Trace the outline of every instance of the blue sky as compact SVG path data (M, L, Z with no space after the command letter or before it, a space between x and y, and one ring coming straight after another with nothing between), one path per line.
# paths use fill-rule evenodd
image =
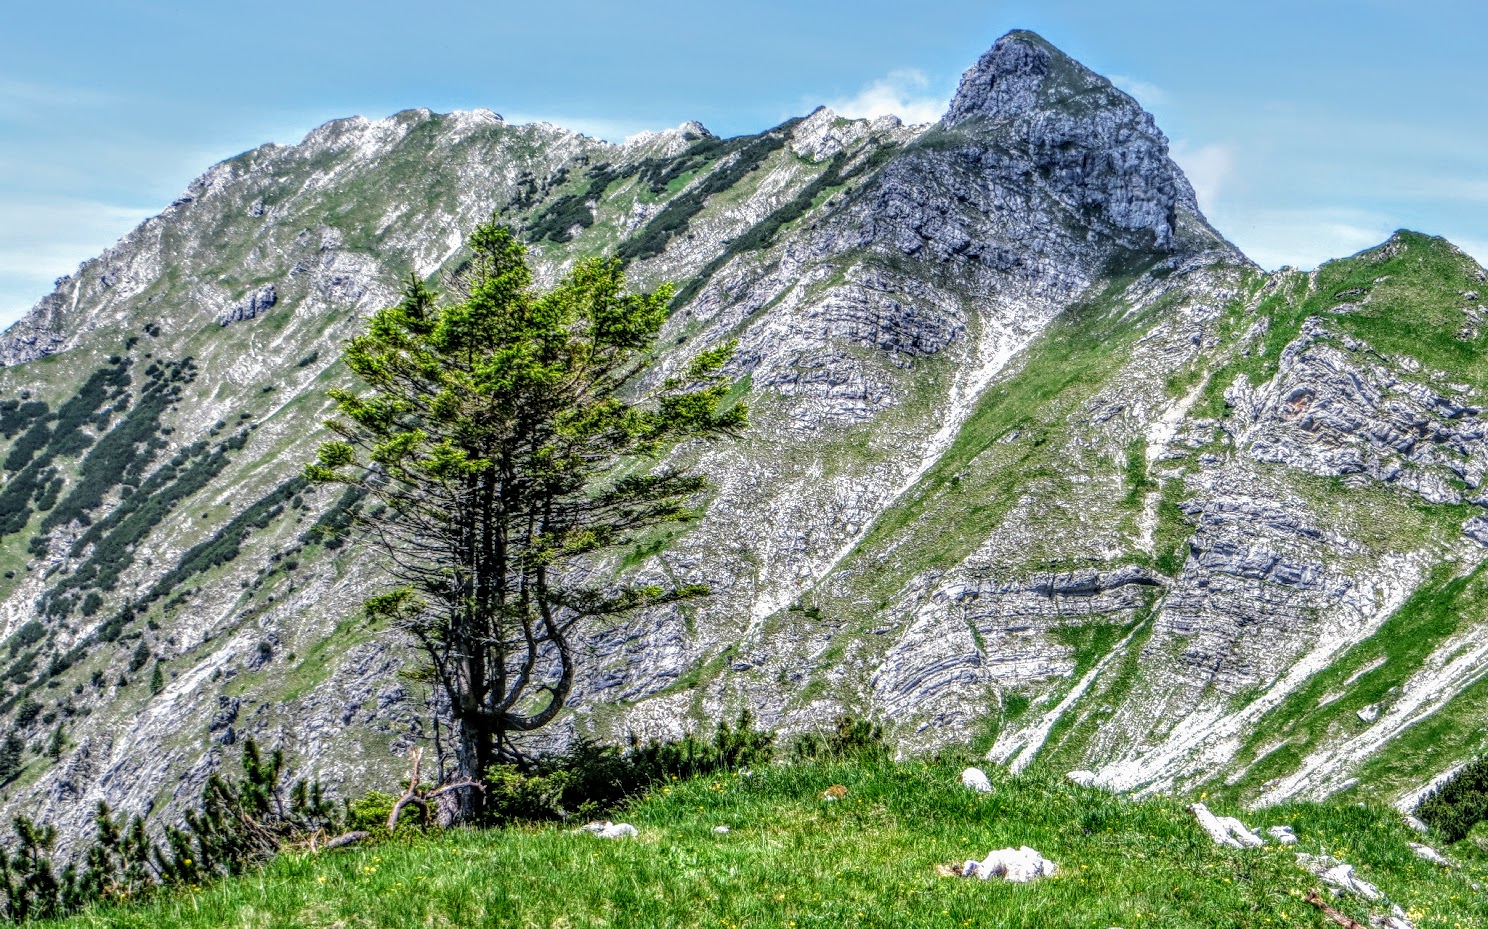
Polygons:
M1262 265L1309 265L1377 243L1399 226L1445 236L1488 262L1488 6L1456 0L1252 0L1248 2L877 2L636 3L358 2L14 1L0 17L0 325L15 319L63 275L162 208L209 164L267 141L293 142L327 119L356 114L380 117L407 107L495 109L511 121L545 119L611 139L696 118L720 135L757 131L823 103L854 116L895 110L913 119L935 119L967 66L1004 31L1029 27L1132 93L1154 112L1215 225Z

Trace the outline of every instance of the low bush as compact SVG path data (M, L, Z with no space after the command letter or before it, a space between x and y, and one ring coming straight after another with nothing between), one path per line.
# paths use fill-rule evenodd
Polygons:
M373 834L385 834L388 820L397 801L395 797L373 789L354 801L345 801L344 828L349 831L363 831ZM429 818L425 809L416 805L408 805L400 814L396 832L400 834L418 830L429 824Z
M792 746L792 755L797 761L875 759L887 759L890 753L882 726L874 722L849 715L838 716L833 730L823 733L807 733L797 738Z
M1440 834L1445 842L1451 843L1465 839L1477 824L1488 821L1488 754L1466 765L1454 775L1424 797L1417 807L1416 815Z
M654 786L666 781L740 770L772 761L775 735L755 729L753 714L745 709L734 724L721 723L710 739L689 733L679 740L642 742L634 736L624 748L580 739L565 753L541 758L526 766L500 765L490 768L486 778L486 806L496 822L555 820L572 816L589 817L611 810L641 795Z
M186 814L182 826L163 829L163 843L151 839L143 818L115 816L106 804L100 803L95 815L96 832L80 861L58 871L51 858L56 846L56 828L17 815L13 822L14 842L0 851L0 917L11 922L62 916L94 903L139 898L162 888L199 885L218 877L238 874L273 857L280 849L317 834L339 830L344 821L316 784L298 780L286 789L282 781L283 755L277 750L265 758L249 739L242 758L244 776L238 781L215 774L209 777L197 807Z

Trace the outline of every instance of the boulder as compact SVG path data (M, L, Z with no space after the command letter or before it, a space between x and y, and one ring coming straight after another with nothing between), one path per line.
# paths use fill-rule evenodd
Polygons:
M1099 787L1099 777L1096 773L1086 770L1069 771L1066 776L1068 780L1082 787Z
M1353 866L1328 856L1314 856L1306 854L1297 854L1297 860L1300 865L1339 892L1352 894L1370 902L1381 900L1383 895L1376 886L1355 875Z
M1275 825L1268 828L1266 831L1278 844L1288 846L1297 844L1298 840L1292 828L1284 825Z
M982 769L974 767L967 767L960 775L960 784L977 792L986 793L992 792L992 786L986 774Z
M625 823L612 823L608 821L593 822L581 827L581 831L588 832L602 838L613 839L632 837L638 836L638 830L632 825Z
M997 876L1013 882L1028 882L1041 877L1053 877L1057 870L1057 865L1030 847L1022 846L1017 849L1007 848L991 852L983 861L968 860L964 863L961 873L963 877L975 877L986 880Z
M1416 856L1422 859L1444 867L1450 867L1452 862L1435 849L1420 843L1407 843Z
M1202 803L1195 803L1190 805L1189 809L1195 816L1200 825L1216 844L1235 848L1258 847L1265 844L1263 839L1237 819L1230 817L1217 817Z

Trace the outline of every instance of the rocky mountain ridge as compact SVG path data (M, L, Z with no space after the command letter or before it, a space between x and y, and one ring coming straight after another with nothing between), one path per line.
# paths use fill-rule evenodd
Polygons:
M745 706L789 734L850 711L883 719L906 751L970 741L999 762L1091 768L1114 789L1224 789L1256 802L1351 791L1403 801L1484 746L1484 448L1480 267L1446 242L1410 233L1312 272L1259 270L1207 223L1153 119L1132 99L1031 33L1008 34L967 72L944 120L925 127L816 112L754 136L720 140L695 123L613 145L543 124L512 126L489 111L333 121L294 146L268 145L213 167L168 208L70 277L0 339L0 430L7 451L0 493L3 724L35 744L0 800L80 830L98 798L129 812L186 801L243 735L278 743L335 786L393 777L408 746L428 735L421 684L397 673L407 651L360 619L360 600L377 587L377 570L335 534L355 500L310 491L296 476L316 443L328 387L348 383L338 347L410 272L437 281L459 263L462 234L493 211L523 233L544 283L584 255L619 254L636 286L679 285L653 376L730 337L756 425L735 443L674 454L716 476L706 520L639 540L603 570L706 580L716 595L595 633L592 666L555 738L674 734Z

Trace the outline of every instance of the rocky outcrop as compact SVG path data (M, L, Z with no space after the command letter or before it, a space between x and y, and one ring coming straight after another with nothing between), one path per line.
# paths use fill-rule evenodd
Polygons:
M219 326L226 326L234 322L239 322L253 319L271 309L278 301L277 291L273 284L267 284L251 293L243 299L218 315L216 320Z
M1173 249L1181 228L1180 213L1189 218L1200 216L1193 190L1168 156L1167 139L1137 102L1029 32L1013 32L999 40L964 76L943 123L948 127L985 122L1004 144L983 157L993 164L1006 160L1014 170L1024 161L1045 188L1076 215L1098 217L1134 248Z
M1360 340L1331 333L1321 319L1308 318L1299 337L1287 346L1281 357L1280 371L1263 398L1246 398L1253 406L1259 399L1265 406L1245 411L1258 425L1245 436L1255 460L1282 464L1313 474L1340 477L1360 475L1406 488L1432 503L1459 503L1463 496L1458 486L1474 492L1482 483L1488 455L1480 408L1465 397L1466 384L1444 393L1402 376Z

